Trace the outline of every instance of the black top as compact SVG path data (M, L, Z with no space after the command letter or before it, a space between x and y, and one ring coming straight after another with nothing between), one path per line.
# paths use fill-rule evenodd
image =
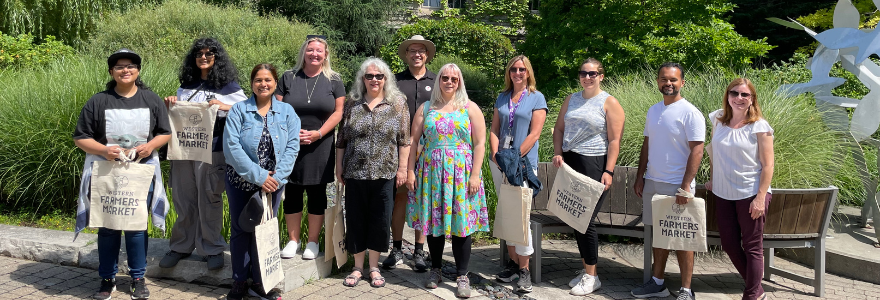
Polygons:
M120 96L112 89L101 92L92 96L82 108L73 136L73 140L87 139L91 138L100 143L108 146L115 145L128 149L146 143L159 135L171 135L171 129L167 110L161 98L152 91L139 88L135 94L129 98Z
M335 110L336 98L344 97L346 92L341 80L330 80L322 72L313 77L307 77L301 69L296 72L289 70L282 75L275 93L282 96L282 101L291 105L301 120L301 129L306 130L319 130ZM335 157L334 134L335 130L324 133L323 138L310 144L300 144L300 151L289 179L290 184L307 185L325 184L334 181Z
M268 129L267 117L263 117L263 128L259 144L258 145L257 156L259 161L259 165L262 169L269 170L275 170L276 164L276 159L274 151L274 147L269 130ZM262 187L248 181L239 175L231 165L227 165L226 172L227 177L230 183L237 188L244 191L255 191L260 189Z
M429 70L418 80L414 77L408 68L402 72L395 75L398 86L400 90L406 97L406 101L410 115L410 124L412 121L416 111L421 104L430 100L433 88L435 84L436 74Z

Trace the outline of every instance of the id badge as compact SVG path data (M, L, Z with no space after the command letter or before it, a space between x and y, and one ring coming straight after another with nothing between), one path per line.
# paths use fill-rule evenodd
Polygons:
M506 135L504 138L502 145L503 145L503 148L512 148L513 146L513 137L510 135Z

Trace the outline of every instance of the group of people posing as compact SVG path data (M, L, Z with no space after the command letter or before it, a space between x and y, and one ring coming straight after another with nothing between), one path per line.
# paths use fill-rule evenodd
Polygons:
M416 231L411 262L415 271L426 272L425 288L436 288L443 280L441 269L444 244L450 238L457 272L456 297L471 296L468 268L473 233L491 229L481 170L488 146L492 168L513 156L537 173L539 140L548 112L545 96L538 91L530 59L520 54L509 61L504 72L504 88L495 101L488 135L482 108L468 98L461 70L454 64L446 64L435 74L426 68L437 52L434 43L417 35L400 44L398 54L408 67L396 75L383 60L371 57L362 63L348 94L340 75L331 69L331 49L323 36L309 36L301 47L294 68L279 75L274 65L260 63L250 71L251 96L246 95L238 84L237 71L229 55L215 38L196 39L185 57L179 75L180 86L176 95L160 98L141 81L142 57L125 48L108 57L108 71L113 79L84 105L72 138L87 154L79 202L88 204L91 162L120 159L134 151L137 161L157 167L148 198L154 226L162 228L168 208L157 150L171 139L168 110L180 101L205 102L219 107L211 146L213 164L187 160L171 160L171 197L178 216L169 241L170 250L159 263L161 268L171 268L195 251L205 260L209 271L224 267L223 250L230 248L233 282L227 299L241 299L248 294L263 299L282 299L277 291L264 286L252 258L256 251L255 235L237 222L251 196L260 192L272 195L269 206L275 215L282 204L289 239L279 254L283 258L316 259L329 182L345 185L346 230L345 249L354 255L354 267L342 284L354 287L363 279L374 287L386 286L379 267L380 253L390 252L381 264L388 269L403 263L402 234L405 222ZM717 212L723 245L747 284L743 299L761 299L763 214L770 201L770 181L773 171L772 130L761 114L753 84L741 77L726 87L720 109L708 115L713 125L712 178L705 186L725 201L717 202ZM644 224L651 224L651 199L654 194L675 195L678 188L694 192L694 179L702 157L706 130L704 114L681 96L685 70L674 62L661 65L656 79L663 99L648 110L635 190L644 200ZM553 136L554 148L553 165L565 164L610 188L626 117L619 100L601 89L606 74L601 62L591 58L581 63L578 74L582 90L567 97L559 110ZM572 295L587 295L601 287L598 275L598 237L592 224L586 232L575 234L584 269L570 282ZM109 299L116 288L117 259L123 230L98 229L101 286L94 299ZM133 300L150 297L143 278L146 269L147 231L124 231ZM529 258L535 251L531 244L509 243L510 262L495 278L504 282L514 282L519 292L532 291ZM654 248L654 278L631 292L637 298L669 296L663 280L668 250ZM695 299L690 287L694 252L677 252L683 282L678 299ZM222 234L223 192L227 195L232 224L228 245ZM128 134L141 141L129 150L119 138ZM308 233L300 232L303 212L307 212ZM77 219L77 230L82 230L88 221ZM361 268L369 250L368 270ZM684 205L689 199L678 195L677 202ZM524 179L524 186L537 184Z

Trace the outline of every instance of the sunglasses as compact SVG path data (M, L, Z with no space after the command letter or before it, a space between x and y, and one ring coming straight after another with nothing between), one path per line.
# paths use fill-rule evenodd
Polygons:
M117 71L121 71L125 69L129 70L133 70L138 69L139 66L136 64L131 64L127 65L115 65L113 68L113 70Z
M383 80L385 76L384 74L365 74L364 77L367 80L375 80L380 81L378 80Z
M196 58L202 58L200 57L211 58L215 56L216 55L212 52L197 52L195 55Z
M459 78L457 77L444 76L446 75L442 76L441 77L441 81L444 82L448 82L451 80L452 83L457 83L459 82Z
M522 67L519 68L515 67L511 67L509 70L510 73L524 73L528 70L526 68L522 68Z
M589 77L590 78L596 78L600 73L596 71L580 71L578 72L580 77L583 78Z
M743 98L749 98L753 95L752 94L744 92L742 93L736 91L730 90L728 93L729 97L733 97L733 98L741 96Z

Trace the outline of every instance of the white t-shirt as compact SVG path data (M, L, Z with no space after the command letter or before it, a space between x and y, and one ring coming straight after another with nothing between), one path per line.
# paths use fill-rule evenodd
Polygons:
M648 110L643 135L648 137L648 158L647 169L645 178L658 182L674 184L681 184L686 170L687 161L691 151L688 145L688 141L705 141L705 120L701 112L693 105L683 98L667 106L662 101L654 105Z
M713 124L712 140L712 169L713 193L719 197L729 200L742 200L758 194L762 166L758 154L758 146L757 133L767 132L773 135L773 130L767 121L762 119L737 129L731 128L722 124L717 118L724 113L720 109L709 114L710 120Z

